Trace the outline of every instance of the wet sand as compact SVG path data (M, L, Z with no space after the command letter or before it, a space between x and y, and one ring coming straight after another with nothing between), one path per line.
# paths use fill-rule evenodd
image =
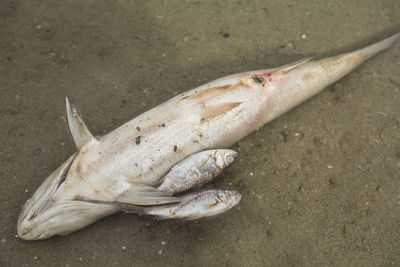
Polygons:
M400 44L374 58L320 94L249 136L233 147L239 152L239 159L209 187L237 189L242 193L242 202L231 211L212 219L188 222L176 221L156 221L149 217L121 214L108 217L82 230L69 235L36 242L27 242L16 237L16 222L22 206L49 173L59 166L75 149L65 122L64 96L69 96L94 134L102 135L148 109L182 92L222 76L242 71L279 66L309 56L323 57L359 48L400 31L400 2L395 0L383 1L331 1L327 3L311 1L0 1L0 141L1 182L0 193L0 266L308 266L399 266L400 257Z

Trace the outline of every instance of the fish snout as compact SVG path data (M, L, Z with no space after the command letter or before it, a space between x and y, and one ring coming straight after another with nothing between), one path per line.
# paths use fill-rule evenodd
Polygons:
M236 151L229 149L218 149L220 150L216 150L215 161L218 167L223 168L228 166L232 164L236 158L237 158L238 154Z
M37 240L44 239L48 237L48 232L43 232L38 234L33 228L21 226L17 228L17 233L19 237L25 240Z
M226 204L227 209L229 209L231 208L240 202L241 198L241 194L239 192L232 190L225 190L223 191L219 191L218 194L218 199L220 199L225 206Z
M32 229L25 221L24 219L21 223L20 220L17 225L17 233L19 237L25 240L30 240L29 235Z
M225 157L225 162L228 164L234 163L232 162L238 157L238 153L237 152L233 150L229 150L226 154Z
M48 234L48 231L38 232L37 229L36 224L28 219L27 216L23 216L22 212L19 221L18 219L17 228L17 233L19 237L25 240L35 240L47 238Z

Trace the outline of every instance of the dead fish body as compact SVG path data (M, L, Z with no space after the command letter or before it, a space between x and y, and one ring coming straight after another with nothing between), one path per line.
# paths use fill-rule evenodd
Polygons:
M179 203L166 204L161 206L139 207L135 207L123 211L130 212L138 212L136 213L155 216L159 219L186 219L190 220L213 216L230 209L240 201L241 196L238 192L229 190L207 190L203 191L195 192L182 195Z
M235 151L227 149L220 149L216 150L208 150L200 152L188 157L187 159L177 164L164 176L161 184L158 188L158 190L174 194L186 191L195 187L200 187L215 178L223 169L232 164L237 155Z
M176 194L203 184L213 178L232 162L225 162L221 165L211 164L205 169L199 165L204 156L199 154L213 149L228 154L233 152L223 151L253 131L291 109L322 90L348 73L367 59L390 47L400 39L400 33L389 38L360 50L316 61L306 59L278 68L253 71L227 76L181 94L131 120L105 136L95 139L74 109L71 108L67 99L67 113L69 127L78 151L67 160L60 168L53 172L26 203L20 215L17 226L18 234L21 238L29 240L42 239L57 235L63 235L86 226L103 217L121 210L127 205L147 207L145 211L169 212L172 208L183 203L184 199ZM196 209L202 209L209 198L198 198L195 205L185 213L185 218L199 218ZM222 212L232 205L224 204L217 211ZM181 177L193 177L185 180Z

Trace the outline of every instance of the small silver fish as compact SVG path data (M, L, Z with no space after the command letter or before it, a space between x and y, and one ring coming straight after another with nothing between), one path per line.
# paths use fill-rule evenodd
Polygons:
M162 184L158 188L158 190L174 194L186 191L190 189L196 189L209 182L224 170L228 166L233 163L238 154L234 151L229 149L219 149L217 150L208 150L200 152L188 157L187 159L177 164L164 176Z
M80 229L103 217L125 209L127 205L149 207L143 211L150 213L166 214L186 203L182 209L195 214L207 216L222 212L236 204L238 200L231 203L226 199L219 202L223 208L211 210L203 209L210 198L195 198L196 194L181 196L175 194L191 189L196 188L213 178L231 163L227 161L221 165L214 160L215 165L206 163L208 167L199 165L203 156L231 146L242 138L321 91L326 87L344 76L366 60L393 45L400 39L400 33L385 40L356 51L316 61L305 59L277 68L252 71L227 76L183 93L129 121L107 135L97 138L92 135L75 109L71 108L68 99L66 100L68 124L78 151L52 173L25 204L18 219L17 230L20 237L27 240L32 240L48 238L54 235L63 235ZM187 197L197 204L193 206L185 202Z
M178 203L146 207L133 207L129 208L124 212L134 212L142 214L157 216L158 219L183 219L190 220L213 216L219 214L228 210L240 202L241 196L238 192L230 190L206 190L186 194L180 197L180 202Z

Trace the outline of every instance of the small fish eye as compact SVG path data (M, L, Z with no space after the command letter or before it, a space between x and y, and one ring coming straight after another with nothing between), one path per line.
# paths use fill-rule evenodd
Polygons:
M230 155L229 154L226 158L226 162L228 163L232 163L234 161L234 157Z
M226 199L226 195L224 193L218 192L216 198L217 198L217 202L222 202Z

